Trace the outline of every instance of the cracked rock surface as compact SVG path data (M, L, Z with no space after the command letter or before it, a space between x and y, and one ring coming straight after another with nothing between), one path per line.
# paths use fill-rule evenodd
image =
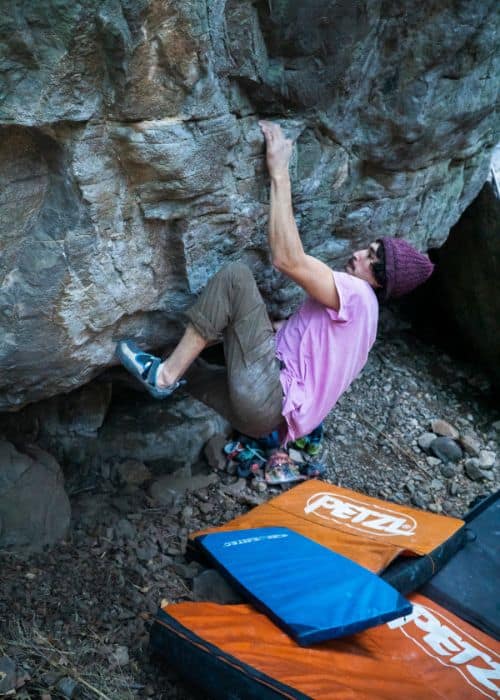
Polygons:
M306 249L332 265L344 264L350 249L378 235L402 235L422 249L443 244L450 229L486 181L491 149L499 138L495 113L499 68L497 3L491 0L414 4L368 0L363 4L324 1L202 0L187 3L153 0L89 0L36 2L4 1L0 21L0 410L10 410L82 386L112 363L116 337L135 336L146 346L157 347L172 343L179 335L182 312L214 271L228 260L244 260L253 267L274 316L287 315L298 296L268 265L266 246L267 183L258 117L277 118L296 143L291 169L297 218Z

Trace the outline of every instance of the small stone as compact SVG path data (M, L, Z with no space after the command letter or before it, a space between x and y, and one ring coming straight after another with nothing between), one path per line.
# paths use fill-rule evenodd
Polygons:
M444 478L451 478L455 476L456 472L455 468L452 464L448 463L447 463L440 465L440 472Z
M213 469L220 470L224 470L226 467L226 456L224 452L224 448L227 442L227 438L221 434L217 434L208 440L204 447L204 454L208 463Z
M413 496L415 492L415 487L413 483L414 482L409 482L405 484L405 487L408 492L411 495L409 496Z
M455 462L461 459L463 455L462 450L458 444L454 440L449 437L437 437L431 444L430 448L433 454L444 462L449 462L447 461Z
M430 432L426 432L418 437L417 442L418 446L425 452L428 452L431 444L436 438L435 434Z
M168 555L173 556L177 556L181 554L182 554L182 549L177 546L173 545L169 545L166 551Z
M441 464L441 460L439 458L431 456L428 456L426 459L427 464L432 467L435 467Z
M44 685L48 686L52 686L55 685L60 676L60 673L56 673L55 671L47 671L49 672L45 672L41 675L41 679Z
M449 492L451 496L455 496L458 494L459 490L459 486L456 482L452 482L449 487Z
M149 543L137 548L136 554L138 559L146 562L154 558L158 553L158 547L151 543Z
M59 680L56 686L57 690L66 698L70 699L75 698L78 690L78 684L73 678L69 677L64 677Z
M193 507L189 505L187 505L182 509L181 514L182 519L184 522L188 522L193 518L194 512Z
M491 427L492 427L493 430L497 432L500 432L500 420L493 422Z
M411 499L414 504L415 505L419 508L425 509L427 506L430 500L428 494L424 494L422 493L420 494L414 494Z
M258 493L265 493L267 490L267 483L263 481L254 479L251 483L251 489L254 491Z
M193 566L193 563L188 565L178 562L172 563L172 570L178 575L187 580L191 580L199 573L199 569L197 565Z
M466 475L473 481L477 481L482 480L483 474L480 468L479 464L479 460L476 458L467 459L464 466Z
M482 469L490 469L494 466L496 459L496 453L492 451L482 450L479 454L479 467Z
M459 431L453 426L446 421L442 419L435 419L431 421L431 430L437 435L450 438L454 440L458 439L459 435Z
M128 647L121 645L117 645L113 650L109 657L110 664L113 666L118 666L123 667L129 665L129 654Z
M193 583L193 596L196 601L209 601L221 604L232 604L241 602L241 597L235 592L218 572L209 568L194 578Z
M151 497L163 505L172 508L177 504L187 490L196 491L199 489L206 488L211 484L218 480L216 473L192 475L191 469L186 467L179 470L171 474L165 475L152 482L149 489Z
M114 472L119 483L135 486L140 486L150 479L152 475L150 471L140 460L129 459L115 466Z
M475 434L470 431L467 431L460 435L459 441L464 451L468 454L474 457L478 456L481 449L481 443Z
M210 502L201 502L198 507L201 513L206 515L214 511L214 504Z
M133 539L137 536L137 531L134 525L126 518L123 518L118 521L114 527L114 531L117 538Z
M442 511L442 505L436 502L434 503L429 504L428 509L432 512L437 513L441 513Z
M444 485L442 481L438 479L432 479L430 486L432 490L440 490Z
M224 492L231 495L236 495L241 493L246 487L246 479L240 478L234 483L224 487Z
M301 452L298 450L291 448L288 451L289 457L295 462L302 463L305 461Z
M7 656L2 656L0 659L0 695L2 696L15 690L17 678L16 671L16 662Z

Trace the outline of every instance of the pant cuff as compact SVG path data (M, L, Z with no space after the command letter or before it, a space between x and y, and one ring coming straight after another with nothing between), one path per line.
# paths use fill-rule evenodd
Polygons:
M195 307L192 307L184 313L187 319L195 329L203 338L206 342L221 341L221 335L214 327Z

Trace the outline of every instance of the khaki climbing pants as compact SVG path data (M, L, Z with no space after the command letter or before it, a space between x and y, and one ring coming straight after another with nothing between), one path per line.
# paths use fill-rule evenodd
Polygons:
M280 363L275 354L274 332L264 303L250 269L245 264L233 263L221 269L208 283L193 306L186 313L188 320L207 342L223 342L226 367L208 365L202 361L195 362L186 375L188 383L186 389L194 396L220 413L239 431L253 437L260 437L278 428L283 421L282 412L283 393L280 381Z

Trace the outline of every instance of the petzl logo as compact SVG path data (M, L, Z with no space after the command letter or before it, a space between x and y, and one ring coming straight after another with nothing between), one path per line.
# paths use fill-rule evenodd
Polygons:
M467 683L478 691L482 695L493 700L500 697L500 659L497 653L477 640L440 613L420 604L414 604L411 614L388 623L388 627L393 630L398 629L408 638L422 649L429 656L435 659L442 665L453 669L461 675Z
M415 519L409 515L396 512L389 509L374 507L345 496L340 497L327 492L321 492L311 495L304 510L305 514L313 514L318 517L327 520L332 520L357 531L379 536L412 536L416 530L417 524Z

